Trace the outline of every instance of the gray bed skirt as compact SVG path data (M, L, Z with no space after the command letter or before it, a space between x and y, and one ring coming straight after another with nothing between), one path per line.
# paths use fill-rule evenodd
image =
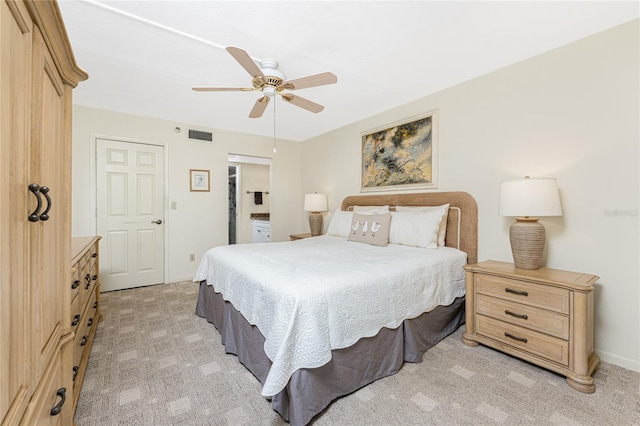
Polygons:
M412 320L405 320L401 326L394 330L383 328L376 336L361 339L349 348L334 350L330 362L318 368L297 370L292 376L284 390L270 398L273 409L293 425L306 425L333 401L381 378L396 374L405 362L420 363L425 352L454 331L464 323L464 297L460 297L448 306L441 306ZM263 385L271 364L263 349L265 339L256 326L251 325L237 310L209 285L204 280L201 284L195 313L210 322L219 330L226 352L236 355L241 362Z

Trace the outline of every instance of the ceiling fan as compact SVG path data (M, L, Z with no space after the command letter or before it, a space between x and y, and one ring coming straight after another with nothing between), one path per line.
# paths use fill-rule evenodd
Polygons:
M261 61L259 68L246 51L236 47L227 47L226 49L234 58L252 77L252 88L210 87L194 87L193 91L261 91L264 95L258 99L249 114L249 118L258 118L262 116L271 98L278 94L286 101L311 112L318 113L323 110L324 106L290 93L282 93L286 90L295 90L337 83L337 78L332 72L326 72L296 79L286 81L284 75L277 69L278 63L274 60L268 59Z

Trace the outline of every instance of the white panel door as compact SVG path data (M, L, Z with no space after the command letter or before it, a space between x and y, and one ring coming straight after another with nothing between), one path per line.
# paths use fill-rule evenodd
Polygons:
M97 233L103 237L100 243L100 272L101 292L164 283L164 148L160 146L103 139L97 139Z

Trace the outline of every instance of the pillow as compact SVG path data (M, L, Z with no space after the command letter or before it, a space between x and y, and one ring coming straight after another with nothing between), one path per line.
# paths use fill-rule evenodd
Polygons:
M360 242L383 247L388 245L391 218L391 214L388 212L381 214L367 214L353 213L350 232L348 237L348 241Z
M410 211L423 212L433 210L437 210L441 209L444 211L443 214L442 219L439 225L438 236L438 240L437 242L438 246L445 246L446 230L447 226L448 214L450 205L448 204L438 206L396 206L396 211Z
M331 221L327 230L326 235L330 235L347 238L348 237L351 225L352 218L353 212L348 211L344 211L337 209L333 214Z
M440 223L442 219L442 211L430 210L431 211L421 212L409 211L391 212L392 218L389 237L389 243L418 247L429 248L438 248L438 231Z
M353 212L361 213L366 214L380 214L385 213L390 211L388 205L380 206L360 206L356 205L354 206L353 207Z

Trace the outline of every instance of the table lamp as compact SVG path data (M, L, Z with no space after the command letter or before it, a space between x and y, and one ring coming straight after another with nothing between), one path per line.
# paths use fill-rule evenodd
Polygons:
M315 193L313 194L305 194L304 205L304 211L310 212L309 219L309 223L312 236L316 236L321 235L323 218L320 212L324 212L327 211L327 196L324 194L319 194Z
M510 226L509 234L512 252L516 268L533 270L540 269L545 244L546 234L544 226L538 222L538 218L533 216L562 216L562 212L556 178L532 179L527 176L521 180L502 182L500 190L499 215L504 216L514 216L516 221Z

